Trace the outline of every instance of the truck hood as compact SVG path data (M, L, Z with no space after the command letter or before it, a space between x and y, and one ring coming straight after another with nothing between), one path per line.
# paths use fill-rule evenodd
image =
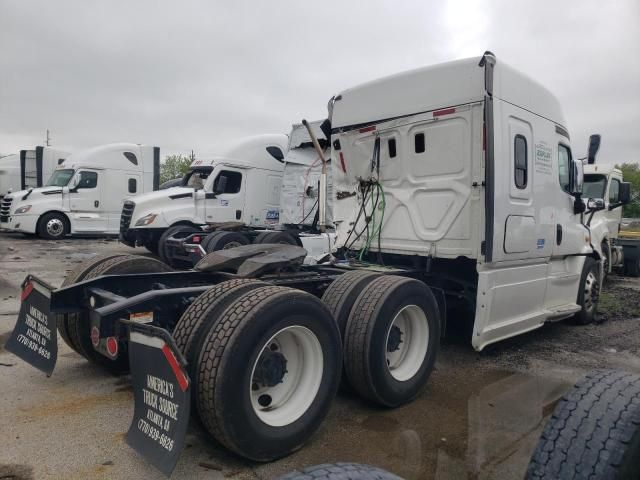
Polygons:
M22 197L24 197L31 190L29 197L24 201L33 200L34 196L38 197L41 195L48 195L56 193L62 193L62 187L49 186L47 187L39 187L31 189L16 191L7 196L14 199L14 201L22 201Z
M175 200L182 198L189 198L186 196L194 193L194 189L190 187L171 187L171 188L145 193L131 198L129 199L135 203L136 207L151 206L156 203L159 202ZM171 198L178 196L178 198Z

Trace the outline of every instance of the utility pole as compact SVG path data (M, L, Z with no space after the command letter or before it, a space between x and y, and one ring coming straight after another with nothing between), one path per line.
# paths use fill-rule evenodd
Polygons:
M46 131L46 146L50 146L50 133L48 128Z

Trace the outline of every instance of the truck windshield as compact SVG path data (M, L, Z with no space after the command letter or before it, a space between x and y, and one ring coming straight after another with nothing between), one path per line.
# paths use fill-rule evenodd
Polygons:
M211 167L202 167L190 170L186 175L183 181L184 186L193 188L196 190L202 189L213 168Z
M604 198L605 189L607 180L606 176L597 174L588 174L584 176L584 181L582 197L589 198L600 199Z
M69 182L74 173L74 169L63 169L54 171L52 175L46 185L47 186L52 186L61 187L66 186Z

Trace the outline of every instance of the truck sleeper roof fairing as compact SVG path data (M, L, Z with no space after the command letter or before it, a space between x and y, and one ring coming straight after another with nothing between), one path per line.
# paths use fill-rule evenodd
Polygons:
M121 170L136 170L144 172L159 172L159 148L139 144L129 143L113 143L87 149L71 155L58 165L58 169L79 168L87 168Z
M267 149L274 147L278 149L284 157L287 151L288 137L284 134L265 134L244 138L233 143L225 149L207 159L199 159L195 160L191 163L190 168L197 168L203 166L209 166L219 163L224 163L230 165L235 165L246 168L248 166L268 170L282 171L283 166L283 162L275 158Z
M343 91L334 97L332 128L346 130L360 126L447 107L453 107L483 100L485 93L485 69L478 66L482 58L474 57L408 71L371 81ZM493 78L493 96L524 108L565 127L566 121L559 102L551 92L537 82L502 62L495 62Z

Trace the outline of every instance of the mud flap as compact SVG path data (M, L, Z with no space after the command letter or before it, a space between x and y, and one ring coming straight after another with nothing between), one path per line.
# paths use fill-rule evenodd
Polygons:
M4 348L36 368L44 372L47 376L51 376L57 362L57 332L55 315L51 313L50 308L51 292L55 289L36 277L28 275L23 282L21 296L21 305L16 324L12 333Z
M180 454L185 444L185 437L190 415L190 380L185 368L186 362L167 331L161 328L124 321L129 327L129 357L135 405L133 419L127 434L126 440L129 445L165 475L170 476L177 463Z

